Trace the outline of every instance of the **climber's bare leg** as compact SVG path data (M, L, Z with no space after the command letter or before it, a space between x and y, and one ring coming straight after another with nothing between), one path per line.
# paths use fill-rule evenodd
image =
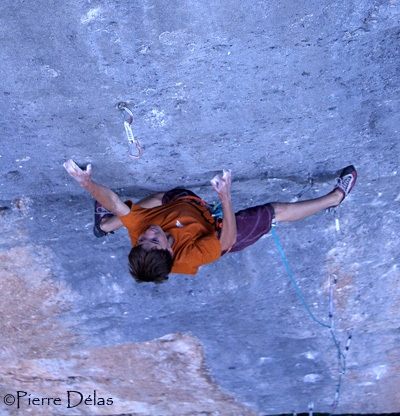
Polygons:
M275 211L275 222L288 222L301 220L318 212L327 208L339 205L343 198L343 194L340 190L336 189L325 196L310 200L296 202L294 203L285 203L277 202L271 203Z

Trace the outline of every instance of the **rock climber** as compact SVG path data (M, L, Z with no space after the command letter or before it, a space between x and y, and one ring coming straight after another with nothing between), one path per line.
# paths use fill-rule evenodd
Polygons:
M223 176L217 175L210 181L220 200L220 213L215 214L211 206L190 190L179 188L154 194L135 203L129 200L124 202L114 191L95 182L91 177L93 167L89 164L84 171L71 159L63 164L69 175L77 181L79 185L90 193L95 200L94 234L98 237L102 237L124 226L127 228L132 245L129 255L129 266L131 275L139 282L163 283L170 273L195 275L200 266L214 261L229 252L237 252L253 244L262 236L269 232L273 222L283 222L298 221L325 209L338 206L350 192L356 183L357 175L355 168L351 165L343 169L332 191L326 195L319 198L291 203L274 202L247 208L235 213L231 199L231 170L224 171Z

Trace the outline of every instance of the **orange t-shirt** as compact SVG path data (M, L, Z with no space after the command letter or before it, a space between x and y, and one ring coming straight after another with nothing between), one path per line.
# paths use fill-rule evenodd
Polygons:
M161 227L163 231L172 235L175 241L172 247L174 254L174 261L172 269L173 273L191 274L195 275L201 265L215 261L221 256L221 246L219 241L215 234L214 221L208 210L204 207L179 199L150 209L143 208L134 204L130 201L127 201L127 205L131 207L131 211L127 215L119 217L123 224L128 230L132 245L135 246L140 235L152 225L157 225Z

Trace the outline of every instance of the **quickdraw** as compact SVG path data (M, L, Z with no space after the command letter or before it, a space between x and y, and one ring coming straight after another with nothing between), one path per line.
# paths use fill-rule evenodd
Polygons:
M138 159L142 157L143 151L138 141L134 136L131 127L133 120L133 114L131 110L127 106L126 102L120 102L117 107L119 110L124 111L130 116L127 122L123 114L124 120L124 126L128 141L128 150L127 155L132 159ZM136 155L132 154L132 147L135 146L139 153Z

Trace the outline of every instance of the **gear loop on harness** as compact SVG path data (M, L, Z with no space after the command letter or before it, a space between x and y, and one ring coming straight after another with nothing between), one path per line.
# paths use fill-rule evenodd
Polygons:
M123 113L124 122L124 126L128 141L128 150L127 155L132 159L138 159L142 157L143 151L138 141L134 136L132 130L131 125L133 121L133 114L131 110L130 110L125 102L118 102L117 108L122 111L127 113L130 116L127 122ZM138 155L133 154L132 149L133 146L135 146L138 152Z

